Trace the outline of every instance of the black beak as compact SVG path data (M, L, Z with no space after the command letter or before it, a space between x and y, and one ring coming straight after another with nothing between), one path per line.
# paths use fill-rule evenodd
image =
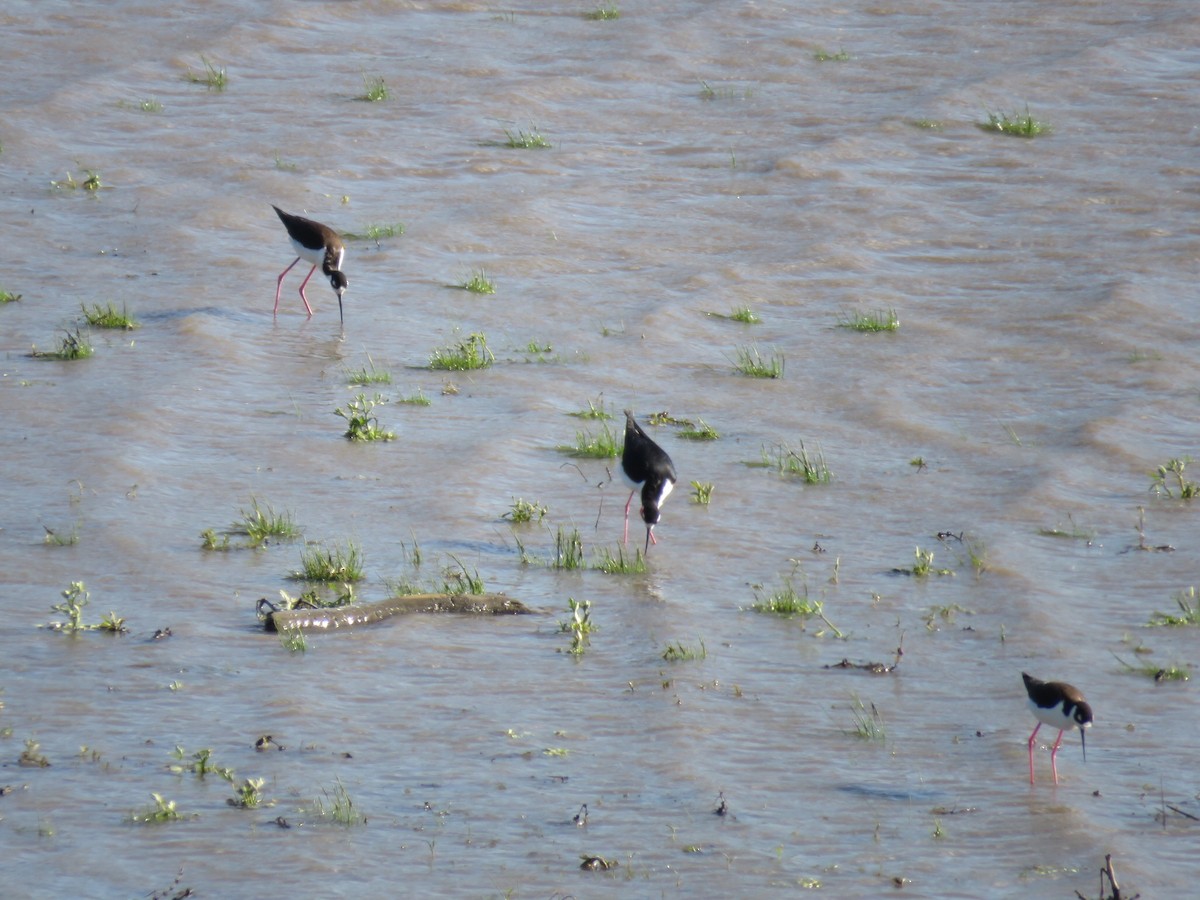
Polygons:
M652 526L647 526L647 535L645 544L644 555L648 555L652 532Z
M338 296L339 306L339 316L341 324L344 325L344 319L342 301L342 296L339 292Z
M1080 729L1081 739L1081 746L1083 754L1083 759L1086 764L1086 733L1084 729Z

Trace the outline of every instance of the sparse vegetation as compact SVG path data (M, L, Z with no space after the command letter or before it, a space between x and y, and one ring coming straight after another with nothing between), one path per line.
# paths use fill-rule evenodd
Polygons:
M695 423L690 424L680 431L678 436L683 439L703 441L719 440L720 434L714 428L706 423L701 418Z
M403 224L399 222L394 223L370 224L361 232L345 232L340 236L345 240L368 240L378 242L383 239L402 235L405 229Z
M204 84L209 90L223 91L227 85L227 75L224 67L218 68L213 65L201 55L201 61L205 70L201 73L195 73L189 66L187 74L187 80L192 83Z
M595 21L614 20L620 17L619 9L616 4L603 4L598 6L595 9L583 14L586 19Z
M61 181L50 181L52 188L59 190L75 190L80 189L90 192L96 192L104 188L98 172L85 168L85 176L82 181L77 181L71 172L67 170L65 179Z
M567 414L578 418L604 420L609 420L613 418L612 414L606 410L602 398L601 394L594 400L589 400L587 409L569 413Z
M343 826L351 826L365 824L368 820L357 808L341 780L337 777L332 791L325 789L321 790L325 799L317 798L314 803L314 808L317 816Z
M502 145L515 149L549 149L553 145L534 127L529 131L504 129L505 140Z
M1027 105L1023 114L1014 112L1010 113L999 111L994 112L990 111L986 112L987 121L977 124L983 131L995 131L1006 135L1027 138L1031 138L1049 131L1049 125L1034 118Z
M882 717L874 703L870 704L869 710L858 695L853 694L851 712L854 724L853 734L861 739L871 741L882 741L886 739L886 734Z
M494 281L488 277L484 269L480 268L473 271L471 275L464 281L457 286L471 293L482 294L495 294L495 288Z
M620 437L612 431L607 424L602 424L600 432L594 435L587 429L576 433L576 442L574 446L566 445L560 445L557 449L574 457L600 459L610 459L618 457L622 453L623 443L623 433Z
M777 379L783 377L785 358L780 352L773 353L768 357L764 357L755 344L750 346L738 348L732 361L736 371L748 377L767 379Z
M334 413L347 421L348 427L344 436L351 441L389 441L395 439L395 433L380 426L378 419L373 413L374 408L388 401L378 393L371 399L360 393L357 397L347 403L347 407L334 409Z
M358 100L366 102L379 102L389 99L390 94L383 78L378 76L369 78L364 72L362 76L364 87L364 93L358 96Z
M356 370L348 370L346 374L348 383L352 385L361 386L372 384L392 384L392 376L389 371L377 368L372 359L368 356L366 365Z
M364 575L362 554L360 549L353 541L348 541L345 547L338 546L328 547L314 546L306 547L301 553L301 570L292 573L291 577L297 580L320 582L335 582L352 583L361 580Z
M1153 613L1149 622L1149 626L1200 626L1200 600L1195 585L1176 593L1173 597L1179 610L1179 615L1158 612Z
M591 602L586 600L581 602L569 598L567 602L570 616L568 620L559 622L560 632L570 634L570 644L566 651L577 657L582 656L590 643L590 635L595 628L590 618Z
M681 641L668 645L661 654L661 658L665 661L670 662L704 660L707 655L706 647L703 640L699 640L698 646L686 645Z
M1152 477L1152 490L1172 498L1177 496L1181 499L1192 499L1200 494L1200 484L1186 479L1184 473L1187 466L1193 461L1189 455L1170 460L1165 464L1159 466Z
M0 304L4 304L21 301L22 296L21 294L16 294L6 290L0 289Z
M436 349L431 356L429 366L433 370L464 371L486 368L494 362L494 356L488 347L485 335L481 331L471 334L456 344L448 347Z
M154 802L152 806L139 812L130 813L130 821L136 824L157 824L180 820L184 816L177 810L175 801L168 801L160 794L152 791L151 796Z
M840 49L836 52L832 52L819 48L814 53L814 59L818 62L827 62L831 61L840 62L849 61L852 57L846 50Z
M582 542L578 529L574 528L566 532L563 527L559 526L556 533L555 554L553 568L567 570L581 569L586 566Z
M300 537L301 533L290 512L277 513L269 503L263 508L256 499L252 497L250 510L241 510L242 519L231 526L230 533L241 533L247 535L249 547L259 547L273 538L284 540L293 540Z
M77 328L74 332L66 331L57 350L49 351L41 351L34 347L30 354L33 358L65 361L89 358L94 354L94 348L91 344L88 337Z
M523 524L533 522L541 522L548 513L547 507L542 504L525 500L521 498L514 498L510 510L501 516L514 524Z
M748 99L752 97L753 91L751 87L737 88L731 86L713 85L707 81L701 80L700 96L702 100L709 101L739 99Z
M81 303L81 310L87 324L92 327L131 330L140 327L139 323L129 315L124 303L119 311L111 301L103 306L94 303L90 308Z
M895 309L887 309L864 312L860 311L844 312L839 314L837 326L861 332L875 333L882 332L895 332L900 326L900 321Z
M833 474L827 465L820 446L810 453L802 440L797 451L785 443L778 444L769 450L766 445L761 448L761 460L746 463L752 467L773 469L781 475L802 477L806 484L826 484L832 482Z
M701 505L709 505L714 487L714 485L710 482L691 481L690 483L693 490L692 497L692 501Z
M640 574L645 573L647 569L645 557L641 549L635 549L635 557L627 557L622 547L618 545L617 552L615 556L606 548L601 549L599 559L593 567L607 574Z

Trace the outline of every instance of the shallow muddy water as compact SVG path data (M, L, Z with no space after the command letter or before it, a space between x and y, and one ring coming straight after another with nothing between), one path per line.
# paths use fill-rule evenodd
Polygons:
M1107 853L1126 892L1179 897L1194 890L1199 729L1191 682L1160 684L1121 665L1200 665L1196 629L1144 627L1196 581L1197 505L1151 491L1155 468L1200 450L1195 310L1198 212L1195 103L1200 11L1185 2L628 3L614 21L587 20L588 4L378 3L8 3L0 13L0 176L6 255L0 288L22 298L0 306L0 789L0 894L131 898L190 886L198 896L761 896L805 886L843 897L909 892L925 897L1092 896ZM205 552L199 534L234 523L254 500L292 514L309 543L362 548L366 601L404 580L428 587L463 569L540 611L510 618L407 617L356 632L314 635L295 653L255 621L256 600L296 592L302 542ZM579 529L588 559L617 550L625 493L609 462L571 459L556 448L599 426L567 415L589 407L672 415L713 425L718 441L683 441L674 426L650 427L680 473L642 575L557 570L547 565L558 528ZM316 316L305 319L294 268L272 318L274 279L293 257L270 203L352 233L403 222L403 235L348 242L345 331L320 273L308 285ZM1044 742L1028 785L1023 672L1077 684L1097 712L1084 764L1075 732L1064 739L1055 788ZM54 349L87 303L126 305L137 331L91 331L94 357L70 362L31 358L29 348ZM85 622L114 610L131 632L69 636L38 628L73 581L91 592ZM349 443L335 408L379 390L392 443ZM747 464L799 444L823 456L834 478L816 486ZM496 363L473 374L430 371L432 351L482 331ZM177 747L262 784L262 806L238 810L220 773L175 772ZM790 576L827 618L784 619L749 608ZM583 656L567 654L567 598L590 601L594 630ZM1028 140L980 130L989 112L1025 113L1051 129ZM730 359L749 346L785 359L782 379L736 375ZM896 311L898 331L868 335L841 326L854 314ZM517 497L546 505L544 522L514 527L503 517ZM391 385L350 387L347 373L371 364L392 374ZM345 827L327 815L342 789L366 823ZM155 792L182 820L137 826ZM496 283L494 296L449 289L482 268ZM505 131L544 134L548 150L502 147ZM954 574L909 577L917 547ZM227 70L222 92L189 81L206 63ZM890 675L829 667L840 661L894 663ZM50 186L92 171L100 191ZM583 855L618 861L609 872L580 872ZM718 317L745 305L763 320L753 326ZM663 652L682 643L704 658L668 662ZM693 503L691 481L713 484L711 504ZM390 99L356 100L380 76ZM33 741L49 768L18 765ZM855 733L874 705L876 738Z

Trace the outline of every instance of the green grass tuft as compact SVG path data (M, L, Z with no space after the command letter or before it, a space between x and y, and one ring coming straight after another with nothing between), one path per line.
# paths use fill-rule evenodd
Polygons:
M584 13L584 18L589 20L596 21L614 20L620 17L620 11L616 4L605 4L599 6L593 10Z
M571 654L578 657L583 655L590 643L590 635L596 628L590 617L591 601L585 601L579 602L569 597L568 604L569 620L559 622L560 632L571 634L571 642L567 650Z
M66 331L58 349L51 351L41 351L34 347L30 354L33 358L57 360L75 360L89 358L94 354L94 348L89 341L88 337L77 328L74 332Z
M819 446L810 454L802 440L797 451L785 443L774 445L773 454L763 444L760 460L748 463L752 467L773 469L781 475L792 476L799 476L808 484L826 484L832 482L833 474L827 465L822 451Z
M616 557L606 548L602 548L600 559L595 563L594 568L607 574L644 574L647 570L645 555L640 548L635 550L635 557L626 557L623 547L618 546Z
M568 570L582 569L586 567L582 541L577 528L567 532L559 525L556 535L555 557L552 567L557 569Z
M720 438L720 434L714 428L703 421L703 419L698 419L696 423L690 424L680 431L678 437L690 440L707 441L716 440Z
M837 323L839 327L866 333L893 332L899 329L900 321L894 309L867 312L852 312L840 314Z
M480 268L472 273L466 280L457 286L462 289L472 293L481 294L495 294L495 286L494 281L487 276L484 269Z
M256 498L252 498L251 510L241 510L242 520L231 525L231 532L246 534L250 547L259 547L273 538L284 540L293 540L301 537L301 532L289 512L278 513L268 504L264 507L260 506Z
M1175 594L1174 598L1180 611L1179 616L1160 612L1153 613L1148 624L1152 626L1167 626L1171 627L1190 626L1200 626L1200 597L1198 597L1196 587L1192 586Z
M849 61L852 57L848 52L842 49L836 52L832 52L821 49L817 49L814 53L814 59L818 62L826 62L831 61L840 62Z
M301 554L301 569L292 573L291 577L296 580L320 582L334 582L351 583L359 581L364 577L363 561L361 549L352 541L348 541L345 547L337 546L330 548L315 546L306 547Z
M736 371L749 377L769 379L777 379L782 377L784 372L784 356L780 353L772 353L769 358L764 357L756 346L752 345L738 348L732 361Z
M524 524L532 522L541 522L548 513L548 509L545 505L535 502L527 501L522 498L514 498L510 510L501 516L514 524Z
M356 370L347 370L346 374L348 383L352 385L387 384L392 384L392 374L388 371L377 368L369 355L367 365Z
M613 419L613 415L605 409L601 394L594 400L589 400L587 409L569 413L567 414L574 417L586 419L605 420Z
M0 289L0 304L5 304L20 301L23 295L10 292L6 290Z
M340 235L345 240L366 240L378 242L383 239L402 235L405 229L403 223L370 224L361 232L347 232Z
M139 323L129 315L124 304L118 311L112 301L102 306L94 303L90 308L81 303L81 310L87 324L92 327L131 330L140 327Z
M203 84L210 90L223 91L227 85L227 75L224 66L218 69L201 56L201 61L204 66L204 73L194 73L189 66L187 77L188 82Z
M978 127L985 131L1002 133L1006 135L1027 138L1031 138L1049 132L1049 125L1036 119L1030 113L1027 105L1024 114L987 111L987 121L978 123Z
M607 424L602 424L600 433L594 435L588 430L576 433L576 442L574 446L560 445L557 449L578 458L609 459L616 458L621 454L623 447L623 434L618 437Z
M363 73L362 77L364 85L364 93L356 99L366 102L379 102L389 99L390 94L383 78L379 77L368 78L367 74Z
M1186 479L1184 473L1187 465L1194 461L1189 455L1169 460L1166 464L1160 465L1152 476L1152 490L1170 497L1177 496L1181 499L1191 499L1200 495L1200 484Z
M882 741L886 739L886 733L881 715L872 701L869 710L855 693L852 697L852 707L851 711L854 723L854 729L852 733L860 739L871 741Z
M346 408L337 408L333 412L347 421L348 427L343 436L352 441L389 441L395 439L395 433L381 427L377 418L373 413L374 408L388 401L378 393L371 399L360 393L357 397L348 402Z
M714 485L710 482L691 481L690 483L693 490L692 497L692 501L698 504L706 506L710 503Z
M661 655L662 660L670 662L704 660L708 654L704 643L701 639L698 646L685 645L681 641L667 646Z
M490 366L494 361L494 356L488 347L485 335L481 332L477 332L449 347L436 349L431 356L429 366L433 370L463 371L481 369Z
M528 132L521 130L512 131L504 128L505 141L501 145L516 149L550 149L553 145L535 128Z
M61 181L50 181L51 187L57 190L75 190L80 189L90 192L97 192L103 188L99 173L93 170L85 170L86 177L81 181L77 181L69 170L66 174L66 178Z

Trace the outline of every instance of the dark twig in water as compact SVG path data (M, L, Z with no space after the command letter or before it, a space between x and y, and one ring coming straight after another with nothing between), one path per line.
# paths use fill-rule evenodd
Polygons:
M1113 867L1111 854L1106 854L1105 858L1106 866L1100 870L1100 900L1122 900L1121 891L1116 881ZM1106 896L1104 886L1106 877L1112 893ZM1090 900L1077 890L1076 895L1079 900ZM1136 900L1140 897L1140 893L1125 899L1127 900Z
M867 671L873 674L889 674L896 670L903 655L902 645L903 637L902 633L899 645L896 649L894 662L890 665L876 662L858 663L853 663L846 658L835 664L822 666L826 669L854 669Z

